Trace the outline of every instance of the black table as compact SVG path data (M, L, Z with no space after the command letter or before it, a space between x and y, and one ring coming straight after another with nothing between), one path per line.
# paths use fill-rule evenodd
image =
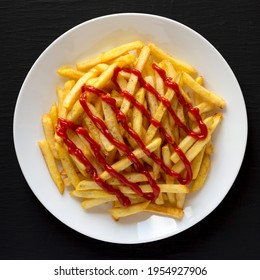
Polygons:
M106 1L35 0L13 1L1 0L0 6L1 46L1 82L0 105L1 136L0 145L1 153L0 180L1 184L0 199L0 259L7 259L203 259L260 259L260 253L260 179L260 144L259 130L260 112L259 105L260 95L259 78L260 8L260 2L256 0L238 1L221 1L193 0L179 1L156 0ZM247 106L249 125L248 145L240 172L230 191L221 204L205 219L193 227L180 234L160 241L139 245L119 245L102 242L83 236L64 225L47 211L36 198L25 181L17 161L13 145L12 124L15 104L22 82L33 63L45 48L61 34L81 22L103 15L121 12L142 12L160 15L176 20L194 29L211 42L222 54L233 70L240 84Z

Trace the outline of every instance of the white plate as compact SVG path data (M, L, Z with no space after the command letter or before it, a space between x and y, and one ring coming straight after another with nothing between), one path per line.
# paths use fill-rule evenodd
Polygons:
M215 209L225 196L231 187L239 171L245 151L247 136L247 118L245 105L239 85L232 71L225 60L209 42L193 30L175 21L158 16L143 14L115 14L94 19L83 23L73 28L54 41L40 56L30 70L22 86L17 102L14 117L14 140L17 157L23 173L31 189L44 206L56 217L66 225L83 234L96 239L117 243L142 243L162 239L176 234L188 228L197 223ZM103 208L87 212L83 210L78 202L70 197L67 191L63 197L58 192L49 174L37 144L37 140L44 138L41 123L41 116L48 111L51 105L55 100L55 87L63 81L57 76L56 71L61 65L73 65L85 56L90 56L123 43L139 39L145 42L153 42L178 58L187 61L196 68L204 77L208 88L218 93L226 100L227 106L224 112L224 120L214 135L215 149L210 174L203 189L199 192L188 196L184 219L178 222L170 218L143 214L116 222L106 212Z

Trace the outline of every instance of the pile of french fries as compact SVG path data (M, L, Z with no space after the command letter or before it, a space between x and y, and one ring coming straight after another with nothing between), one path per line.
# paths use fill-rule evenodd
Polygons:
M74 198L79 199L83 208L88 209L107 203L111 204L110 212L115 220L124 217L142 212L148 212L160 215L164 215L179 219L183 217L186 196L191 192L200 190L204 184L210 169L210 157L214 150L212 139L212 134L223 118L219 110L225 107L225 102L221 97L205 88L203 77L197 73L196 69L187 63L177 59L152 43L146 44L140 41L134 41L101 53L76 64L76 67L66 66L58 69L58 74L64 78L64 85L56 89L57 103L52 104L50 111L42 116L42 122L45 139L38 142L51 176L61 194L67 189ZM198 125L193 116L179 103L174 91L170 88L166 87L161 77L152 67L152 62L166 71L167 76L177 83L185 100L199 109L202 118L208 129L208 136L204 139L196 139L186 134L175 122L164 105L160 102L148 91L143 88L134 74L121 71L116 79L122 90L126 90L149 111L150 115L162 125L191 163L192 175L192 182L188 185L182 185L173 177L164 173L160 166L151 160L123 128L110 106L97 97L88 98L87 103L92 113L104 121L114 138L130 147L132 151L156 182L160 189L160 193L155 201L146 200L142 197L137 195L130 187L122 185L120 181L110 175L98 162L86 139L72 130L67 131L68 137L83 153L96 169L100 178L119 190L130 199L131 205L127 207L122 206L115 195L108 193L99 186L87 172L85 167L75 155L71 154L56 130L59 118L66 119L86 129L90 135L101 147L101 152L109 165L122 174L131 182L137 183L144 193L151 193L152 189L145 175L141 173L125 154L113 145L109 141L94 124L84 110L79 102L82 86L89 85L102 90L116 100L116 105L127 117L128 124L141 138L149 151L154 153L163 160L167 166L185 177L186 171L183 163L171 145L166 142L159 129L151 124L119 91L111 79L116 68L134 68L140 71L146 82L153 86L160 95L170 100L173 109L181 121L189 128L194 131L199 131Z

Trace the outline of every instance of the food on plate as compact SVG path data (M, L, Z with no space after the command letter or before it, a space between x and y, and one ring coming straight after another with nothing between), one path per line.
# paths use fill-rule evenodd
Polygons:
M204 86L204 79L193 66L172 56L153 43L145 44L140 41L134 41L111 49L76 63L76 67L62 66L57 71L64 80L63 86L56 89L57 103L52 104L48 113L42 115L42 124L46 140L40 140L39 145L51 176L61 194L67 189L73 197L80 199L83 208L88 209L108 203L112 205L109 211L115 220L142 212L148 212L159 215L163 215L179 219L183 217L186 197L192 192L199 191L203 186L210 171L210 158L214 151L212 136L222 119L221 109L225 108L225 102L221 97Z

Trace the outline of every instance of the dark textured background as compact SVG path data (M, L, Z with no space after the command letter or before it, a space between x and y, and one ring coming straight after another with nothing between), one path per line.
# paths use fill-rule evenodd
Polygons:
M12 1L0 0L1 47L0 74L1 79L0 96L0 156L0 259L260 259L260 159L260 149L259 124L260 118L259 99L260 93L259 80L260 5L258 0L237 1L177 0L110 1L56 0ZM103 15L121 12L142 12L160 15L176 20L194 29L211 42L221 53L233 69L242 89L247 106L249 125L248 146L241 170L232 188L224 200L215 211L198 224L182 233L167 239L141 245L116 245L94 240L77 233L60 222L45 209L36 198L25 181L18 165L13 145L12 130L13 113L17 96L24 79L31 66L44 49L55 39L70 28L84 21Z

